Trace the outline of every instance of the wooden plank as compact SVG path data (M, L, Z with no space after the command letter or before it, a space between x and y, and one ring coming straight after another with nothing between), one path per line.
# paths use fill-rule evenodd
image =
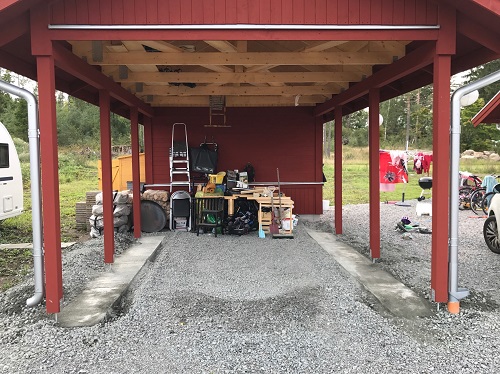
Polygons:
M319 86L315 85L311 86L282 86L274 87L270 86L266 87L242 86L198 86L193 88L184 86L158 86L144 86L140 93L142 95L180 96L213 95L222 95L226 96L237 95L241 96L276 95L329 95L341 92L336 86L324 85Z
M135 24L147 24L147 17L146 8L141 2L135 1L135 8L134 13L130 14L126 14L127 18L134 19L135 19Z
M281 9L282 11L282 5L281 0L271 0L270 9L271 15L270 13L271 24L281 24L282 22L282 14Z
M76 16L77 20L76 23L79 24L88 24L89 22L89 15L88 2L89 1L86 0L82 1L78 1L76 4Z
M182 83L186 82L195 83L216 83L220 84L233 83L288 83L337 82L347 82L360 81L362 78L362 73L345 71L341 72L275 72L239 73L233 72L229 73L225 72L220 73L214 72L182 72L178 73L160 72L129 72L127 78L121 78L117 72L114 76L114 80L123 83L132 82L155 83L164 83L175 82Z
M260 4L258 0L247 0L248 23L253 24L259 24L263 21L260 20Z
M183 0L170 0L168 3L168 15L169 23L172 24L181 24L182 22L181 9L181 1ZM159 2L163 4L165 2Z
M392 62L392 54L385 52L365 52L361 53L353 52L311 52L307 53L287 52L262 53L258 52L253 52L224 54L212 52L176 53L166 53L162 52L156 53L138 52L123 53L105 52L103 62L99 62L99 65L127 65L131 64L142 65L254 65L327 65L388 64Z
M112 24L112 11L111 2L103 0L99 0L99 7L97 8L100 13L100 22L103 24Z
M416 0L404 0L404 23L407 24L412 25L410 24L415 24L416 6Z
M382 24L385 25L389 25L393 24L393 14L394 0L381 0L382 12Z
M372 1L362 0L360 0L358 6L359 4L359 23L363 25L368 24L376 24L376 23L372 21L372 16L373 12L372 7ZM380 23L380 19L379 22L377 23Z
M215 15L214 22L216 24L225 24L226 22L226 1L224 0L215 0L214 3L214 11Z
M304 24L304 18L306 6L305 5L304 0L293 0L292 5L292 23L297 24ZM313 4L311 4L311 0L309 0L309 4L311 8L314 8Z
M314 11L315 11L315 24L326 24L327 22L327 5L328 1L326 0L316 0L315 4L316 4Z
M158 4L157 0L149 0L145 2L146 15L147 18L146 21L147 24L158 24ZM143 7L144 6L144 2L141 2Z
M180 14L181 16L181 24L192 24L193 22L192 9L192 1L190 0L182 0L180 4L181 8Z
M244 96L240 97L236 96L228 96L226 99L226 107L261 107L284 106L295 107L295 96ZM157 96L150 104L153 106L186 107L208 107L208 96L175 97L177 96L167 97ZM319 95L312 96L300 96L300 106L312 106L318 103L322 103L326 100L325 96Z
M262 24L271 24L271 0L259 0L259 19Z
M289 4L285 4L289 1L285 1L282 7L281 12L282 14L281 19L283 24L293 24L293 4L291 7Z
M135 23L135 1L133 0L122 0L123 6L124 22L126 19L126 23L131 24ZM129 22L134 21L131 23Z
M338 7L337 0L328 0L326 4L326 23L329 24L337 24L338 16Z
M304 24L316 24L317 22L318 8L320 1L316 0L315 5L316 6L307 6L306 4L304 11Z
M229 24L236 24L237 22L237 4L235 0L230 0L232 1L226 1L226 23Z
M66 0L64 5L64 22L70 24L74 24L77 22L76 1L77 0Z
M202 5L201 7L203 11L203 23L206 24L214 24L215 18L215 7L214 0L204 0Z
M112 20L113 24L123 24L124 22L124 7L123 0L112 0L111 3L111 7L112 11L111 12Z
M360 5L359 0L348 0L348 11L349 13L348 24L352 25L356 25L360 23Z
M382 5L381 0L373 0L371 1L370 2L370 23L373 24L382 24Z
M247 24L249 23L249 7L248 0L236 0L236 6L237 4L236 13L236 23Z

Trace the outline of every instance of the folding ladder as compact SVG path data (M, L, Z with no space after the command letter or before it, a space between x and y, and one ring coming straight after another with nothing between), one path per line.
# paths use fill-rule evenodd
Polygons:
M189 152L187 134L187 128L185 123L174 123L172 127L172 145L169 152L170 170L170 192L172 192L174 186L187 186L191 193L190 167L189 162ZM175 133L177 127L179 132L183 127L184 136Z

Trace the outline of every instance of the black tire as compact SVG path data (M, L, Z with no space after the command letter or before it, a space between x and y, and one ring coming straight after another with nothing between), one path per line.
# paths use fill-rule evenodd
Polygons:
M485 194L485 190L486 189L482 188L481 189L477 189L471 194L470 199L470 206L472 211L473 211L477 216L482 209L482 204Z
M493 214L492 216L488 217L485 222L483 228L483 233L484 239L489 249L496 254L500 254L500 240L498 227L496 218Z
M460 211L461 210L468 209L470 206L470 196L472 191L471 187L466 186L464 187L460 187L459 190L459 202L458 202Z
M486 194L485 194L481 205L481 209L482 209L485 215L488 215L489 207L489 205L494 194L495 196L496 192L493 191Z

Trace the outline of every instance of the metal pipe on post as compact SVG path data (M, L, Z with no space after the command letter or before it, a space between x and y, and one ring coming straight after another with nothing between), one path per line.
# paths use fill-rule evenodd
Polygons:
M34 295L25 301L27 306L31 307L40 303L43 297L44 291L44 267L42 243L42 223L41 200L40 165L39 131L38 118L38 105L35 96L27 90L21 88L0 80L0 89L9 93L15 96L21 97L27 101L28 109L28 131L29 143L30 165L31 191L32 213L33 247L34 273L35 288Z
M500 80L500 71L498 71L456 90L453 94L451 100L450 159L450 201L449 236L449 292L448 309L451 313L455 314L459 313L459 300L468 296L469 292L467 289L458 287L458 205L459 174L460 142L461 127L460 120L460 102L463 96L488 85Z

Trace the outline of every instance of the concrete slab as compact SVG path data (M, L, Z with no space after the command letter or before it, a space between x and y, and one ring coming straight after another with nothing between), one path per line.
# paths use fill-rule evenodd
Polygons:
M0 244L0 250L17 249L32 249L34 244L30 243L18 243L16 244ZM77 242L64 242L60 244L62 249L72 246Z
M418 317L429 316L433 314L431 303L427 300L420 297L413 291L397 280L378 266L351 247L344 243L336 240L333 234L306 229L307 233L327 252L333 256L336 261L371 293L375 296L384 307L395 316L411 319Z
M134 278L143 267L145 263L156 256L156 252L161 246L164 236L147 236L142 238L137 242L132 245L120 255L115 258L115 262L110 266L106 273L104 273L87 285L86 289L60 312L57 319L60 326L65 327L76 327L93 326L103 321L111 310L114 305L118 302L127 289Z

